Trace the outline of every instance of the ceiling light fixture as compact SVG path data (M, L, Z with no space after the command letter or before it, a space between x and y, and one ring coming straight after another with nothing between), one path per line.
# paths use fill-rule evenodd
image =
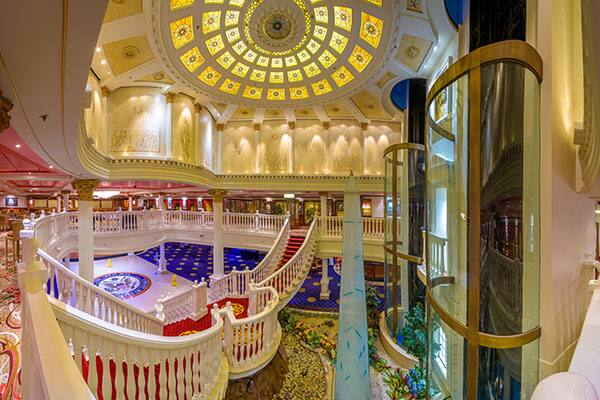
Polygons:
M120 191L112 191L109 190L105 191L95 191L93 192L93 196L96 197L103 199L107 199L120 194Z
M101 48L100 47L96 47L96 52L98 52L98 54L101 50Z
M104 59L103 59L100 61L101 65L106 65L107 63L108 62Z
M15 148L19 148L22 146L20 144L16 144L15 147Z

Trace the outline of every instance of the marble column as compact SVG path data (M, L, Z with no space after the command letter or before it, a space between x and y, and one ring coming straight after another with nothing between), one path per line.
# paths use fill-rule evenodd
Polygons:
M62 211L62 197L59 195L57 195L57 205L56 212L59 213Z
M325 258L324 258L320 261L322 261L322 276L320 282L321 288L320 295L320 299L323 300L328 300L330 297L329 282L331 278L328 277L328 271L329 259Z
M157 209L159 210L163 210L163 198L162 194L158 194L157 197Z
M128 211L133 211L133 198L132 196L128 196Z
M216 140L217 144L216 149L216 154L214 159L216 160L216 164L213 168L215 173L220 174L221 174L222 170L222 137L224 128L224 124L217 124L217 136Z
M255 158L255 162L254 169L255 174L259 174L260 172L260 132L261 124L255 122L254 127L254 136Z
M159 256L157 272L159 274L166 273L167 271L167 262L165 254L165 246L164 242L161 242L159 246Z
M366 123L362 123L361 126L362 148L362 171L363 175L368 175L369 171L368 156L368 124Z
M213 200L213 218L214 234L213 257L213 277L219 277L224 275L224 265L223 242L223 226L222 222L223 218L223 199L227 192L224 190L216 189L212 189L208 192Z
M295 172L295 148L294 144L295 128L295 122L291 121L288 124L289 129L288 133L289 137L289 172L292 176Z
M77 191L78 201L78 243L79 265L79 276L91 282L94 277L94 243L93 220L93 191L97 188L99 181L95 179L77 179L73 181L73 188Z
M102 117L100 135L96 143L99 150L103 153L108 153L108 144L109 140L108 133L108 97L111 91L104 85L101 89L101 103Z
M165 157L168 159L172 158L172 104L175 97L175 93L168 92L165 94L166 100L165 125Z
M70 190L62 190L61 193L63 198L62 202L63 204L62 211L63 211L67 212L69 209L69 198Z
M194 152L195 156L195 165L199 165L203 164L203 157L201 153L201 147L200 145L201 141L202 133L200 129L201 125L201 113L203 106L198 103L194 103L195 119L194 127L195 131L195 142L194 140L195 148Z
M327 121L323 121L322 124L324 130L323 132L324 144L323 148L324 170L324 174L331 174L330 156L329 147L330 147L329 142L329 131L330 123Z
M324 217L328 216L327 201L328 192L318 192L318 193L320 197L320 215Z

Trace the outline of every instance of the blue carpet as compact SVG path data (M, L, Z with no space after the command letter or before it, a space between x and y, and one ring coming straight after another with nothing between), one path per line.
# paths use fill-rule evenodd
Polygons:
M203 277L207 279L213 272L213 246L172 242L167 242L165 245L165 256L167 260L167 270L192 281L200 281ZM234 266L238 270L242 270L246 268L253 269L257 266L266 254L266 252L256 250L232 248L224 248L224 272L229 273ZM158 246L136 254L140 257L158 266L159 250Z
M329 265L328 270L330 295L329 299L325 300L320 299L321 286L320 282L322 274L321 261L317 260L313 265L304 283L297 293L290 301L288 305L292 307L310 310L325 311L333 311L337 312L339 308L340 288L341 277L334 269L333 265ZM384 298L384 286L377 286L380 298ZM379 308L383 311L384 302L382 301Z

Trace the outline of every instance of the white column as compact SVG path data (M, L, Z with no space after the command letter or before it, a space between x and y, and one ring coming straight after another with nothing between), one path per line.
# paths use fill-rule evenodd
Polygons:
M328 259L324 258L322 260L322 275L320 283L321 287L320 295L320 299L324 300L329 299L330 295L329 284L330 279L328 276Z
M56 212L59 213L62 211L62 198L59 194L57 197L57 207Z
M213 200L213 216L214 234L213 257L213 277L219 277L224 275L224 265L223 242L223 227L222 223L223 217L223 201L226 191L217 189L213 189L208 191Z
M102 116L102 127L99 139L97 143L97 148L103 153L108 153L109 144L108 146L109 139L108 126L108 97L110 93L109 89L105 86L101 88L102 98L101 97Z
M255 174L259 174L260 172L260 124L254 124L254 136L255 158L255 164L254 168L255 170Z
M134 197L130 196L128 198L128 211L133 211L133 198Z
M200 131L201 123L201 117L202 105L198 103L194 103L195 117L195 143L194 141L195 147L195 164L200 166L203 162L203 158L201 152L201 148L200 143L202 142L201 138L203 133Z
M93 192L100 181L93 179L79 179L73 181L73 185L77 192L78 198L78 243L79 265L79 276L91 282L94 277L94 245L93 222Z
M323 155L324 163L324 174L331 174L330 156L329 149L329 122L323 122L322 125L324 130L323 133L324 145L323 147L324 151Z
M163 198L161 194L158 194L157 196L158 204L157 209L159 210L163 210Z
M161 242L159 246L159 257L158 264L157 273L161 274L167 272L167 266L165 254L165 249L164 242Z
M68 253L64 258L64 264L67 269L70 269L70 254Z
M291 122L288 122L289 129L288 133L289 137L289 172L292 176L295 172L295 156L294 141L295 127L295 123Z
M174 93L168 92L165 94L166 100L165 125L165 157L168 159L172 158L172 105L175 95Z
M326 192L319 192L320 200L321 214L319 215L324 216L328 216L327 203L327 197L328 193Z
M361 137L362 135L362 171L363 175L368 175L369 171L368 158L368 131L367 133L368 128L368 124L364 123L362 125L361 123L362 132Z
M216 156L215 158L216 162L216 166L214 167L215 173L220 174L222 173L222 137L224 128L224 124L217 124L217 135L216 142L217 140L216 152Z

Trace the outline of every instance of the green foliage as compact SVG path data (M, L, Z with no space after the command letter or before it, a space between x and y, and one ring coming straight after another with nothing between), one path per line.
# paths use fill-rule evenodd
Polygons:
M315 214L315 209L313 208L308 208L305 212L305 221L308 225L309 224L313 221Z
M403 327L399 329L399 334L402 338L402 342L401 344L407 351L418 359L420 363L424 363L426 357L427 345L427 332L425 310L421 303L417 303L414 307L411 308L405 318L406 321Z

